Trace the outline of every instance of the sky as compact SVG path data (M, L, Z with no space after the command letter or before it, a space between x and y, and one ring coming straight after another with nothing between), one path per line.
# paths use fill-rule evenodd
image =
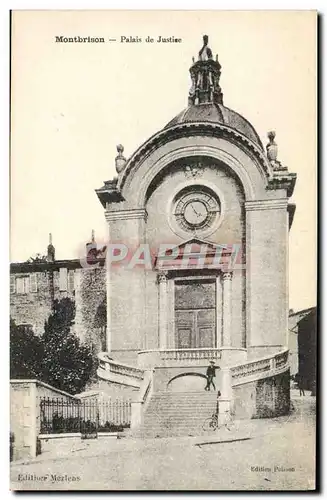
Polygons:
M316 19L313 11L45 11L15 11L13 15L12 38L11 113L11 261L23 261L38 253L46 253L48 234L52 233L58 259L78 258L81 247L95 230L96 239L105 240L107 231L103 208L94 191L115 175L116 144L123 144L128 158L137 147L166 124L186 106L190 83L189 68L201 47L203 34L209 35L209 45L222 66L221 86L224 94L224 104L245 116L254 126L265 145L268 130L275 130L280 160L298 176L292 201L297 208L290 236L289 264L290 280L290 307L296 310L316 305ZM105 37L105 44L55 43L55 36ZM160 36L182 38L182 43L145 43L147 35L156 39ZM143 38L141 43L119 42L122 36ZM118 41L108 42L109 37Z

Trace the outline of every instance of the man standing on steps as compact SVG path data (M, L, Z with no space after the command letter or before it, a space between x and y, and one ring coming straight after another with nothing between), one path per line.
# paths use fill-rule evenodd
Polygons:
M210 361L210 363L207 369L206 373L207 379L207 383L205 387L205 390L210 391L210 386L212 385L214 390L216 390L215 383L214 385L213 378L215 378L216 370L215 362L214 361Z

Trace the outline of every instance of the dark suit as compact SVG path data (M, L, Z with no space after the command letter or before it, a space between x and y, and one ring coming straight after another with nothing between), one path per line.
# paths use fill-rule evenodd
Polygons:
M207 383L205 389L206 390L210 391L210 386L212 385L214 389L215 390L216 390L215 385L213 381L213 378L215 378L216 367L211 365L207 368L206 377L207 375Z

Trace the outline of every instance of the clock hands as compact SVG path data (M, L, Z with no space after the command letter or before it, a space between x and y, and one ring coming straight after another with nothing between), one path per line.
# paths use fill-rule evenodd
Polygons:
M197 217L201 216L203 214L198 213L195 209L193 204L191 204L193 210Z
M180 198L180 199L176 205L174 215L179 224L183 229L195 231L199 230L203 230L208 227L213 223L216 217L220 212L220 208L217 201L211 196L201 196L197 193L192 193Z

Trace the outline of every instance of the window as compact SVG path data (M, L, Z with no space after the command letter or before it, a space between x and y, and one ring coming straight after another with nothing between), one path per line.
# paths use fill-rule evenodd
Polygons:
M59 273L59 290L62 291L67 291L68 285L68 275L67 268L60 268Z
M68 274L68 281L69 291L72 292L73 292L75 288L74 283L74 270L70 270Z
M10 276L10 292L11 294L15 293L16 289L16 277L14 276Z
M15 293L20 294L27 294L32 292L37 292L38 286L38 273L32 273L31 275L19 276L20 277L12 276L10 278L10 293L13 294Z
M37 292L37 273L34 273L30 275L30 291L33 292Z
M29 276L24 276L22 277L17 277L16 280L16 293L19 294L28 294L29 292L30 286L29 288L30 280Z

